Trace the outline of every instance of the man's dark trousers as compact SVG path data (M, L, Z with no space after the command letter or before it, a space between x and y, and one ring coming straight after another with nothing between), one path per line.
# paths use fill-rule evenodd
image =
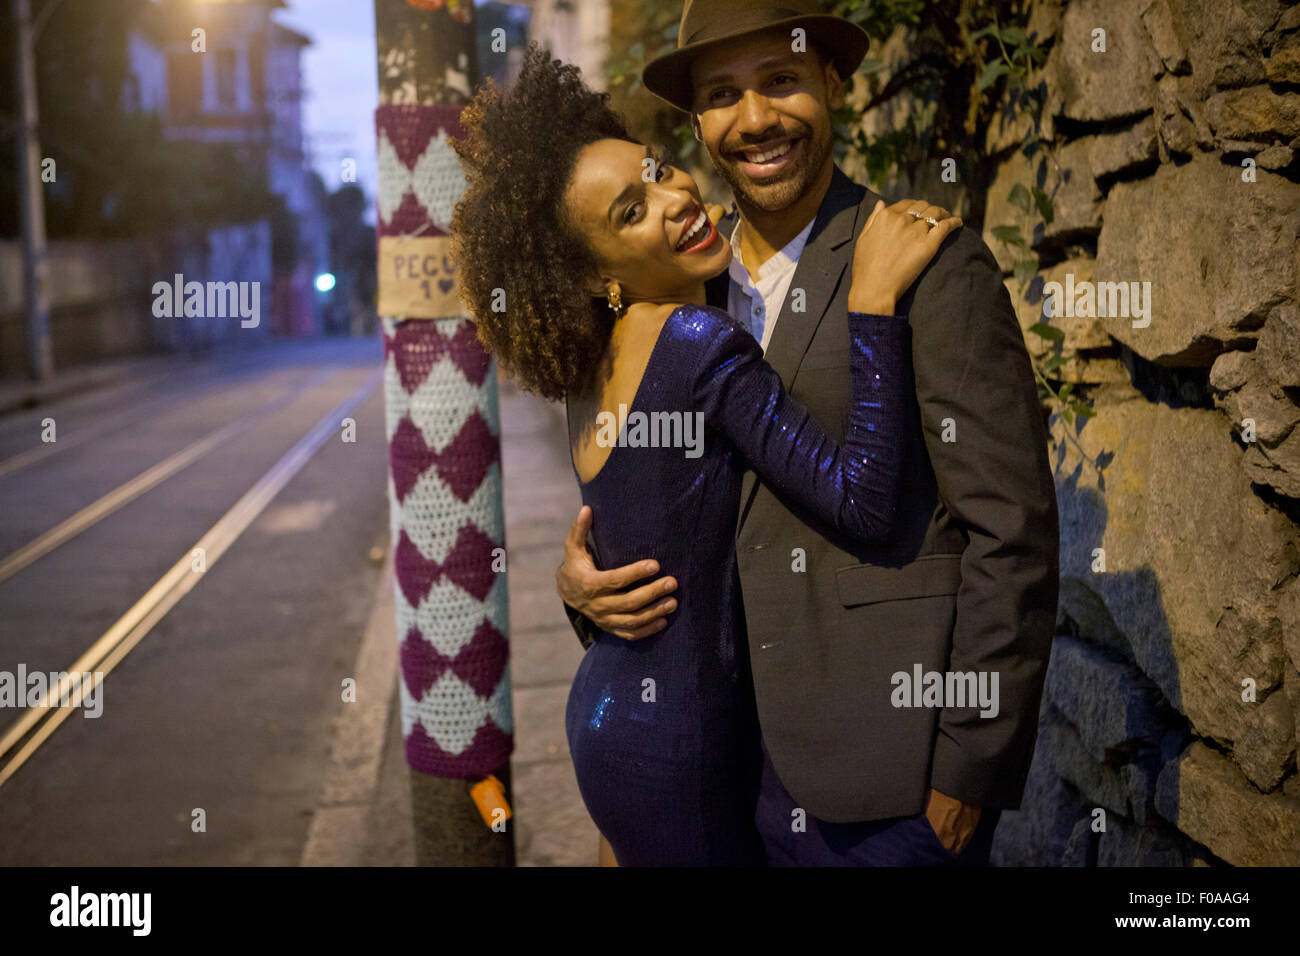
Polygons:
M886 866L983 867L988 865L993 835L1001 810L983 809L973 837L959 856L954 856L939 840L924 813L857 823L828 823L801 812L778 778L764 748L764 765L755 821L764 841L766 861L769 866Z

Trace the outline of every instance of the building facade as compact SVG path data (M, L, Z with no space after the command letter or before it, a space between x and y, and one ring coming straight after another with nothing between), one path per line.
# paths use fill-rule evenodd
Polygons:
M158 0L130 36L131 77L123 94L137 108L161 114L167 139L220 143L232 146L241 164L265 177L271 192L283 203L283 211L272 217L274 274L268 307L277 334L312 335L322 331L322 304L314 287L314 277L329 267L328 225L324 213L324 188L309 164L303 135L301 54L311 39L274 20L274 12L287 7L283 0Z

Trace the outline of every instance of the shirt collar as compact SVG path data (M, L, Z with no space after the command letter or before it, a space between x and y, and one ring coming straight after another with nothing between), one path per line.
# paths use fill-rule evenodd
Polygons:
M762 281L765 273L769 275L797 262L808 239L816 219L815 215L802 230L785 246L760 267L758 281ZM739 236L743 223L738 220L730 239L733 255L729 269L730 276L743 287L755 286L741 258Z

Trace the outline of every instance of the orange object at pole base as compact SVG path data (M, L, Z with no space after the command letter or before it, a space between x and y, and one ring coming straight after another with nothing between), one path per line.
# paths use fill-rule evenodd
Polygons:
M478 809L485 823L489 828L496 829L512 817L512 813L506 798L503 784L495 775L491 774L470 786L470 795Z

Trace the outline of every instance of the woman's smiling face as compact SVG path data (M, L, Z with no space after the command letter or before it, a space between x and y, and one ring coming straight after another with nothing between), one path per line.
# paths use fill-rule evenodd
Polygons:
M726 269L731 259L730 244L711 221L693 178L665 162L657 150L619 139L603 139L585 146L579 153L565 195L564 211L570 226L585 240L598 262L600 279L617 282L624 301L687 301L702 282Z

